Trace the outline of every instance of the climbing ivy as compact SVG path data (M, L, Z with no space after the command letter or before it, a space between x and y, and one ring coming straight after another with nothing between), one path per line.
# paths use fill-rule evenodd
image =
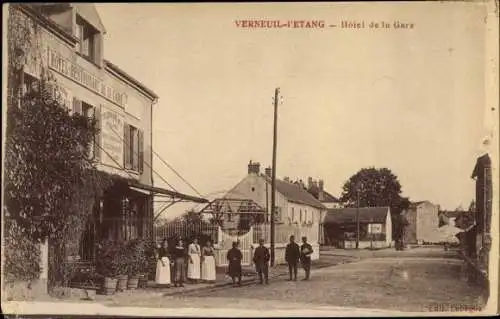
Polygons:
M33 61L41 63L40 30L36 23L21 12L18 5L9 5L8 36L9 61L8 65L9 83L5 153L4 198L4 214L6 229L5 247L6 253L5 274L13 278L35 278L38 268L39 254L36 249L38 243L48 238L52 250L50 263L56 284L65 280L66 273L63 266L66 256L71 253L68 249L70 243L79 241L97 198L101 197L106 189L112 186L117 177L97 170L95 164L89 156L91 144L97 131L95 120L77 113L70 113L65 107L54 88L57 86L51 72L42 68L41 80L22 97L17 94L20 84L20 75L28 56Z

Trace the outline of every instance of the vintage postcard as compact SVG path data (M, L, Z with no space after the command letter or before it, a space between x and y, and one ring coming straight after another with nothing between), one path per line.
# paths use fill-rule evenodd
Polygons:
M2 133L2 311L7 316L115 316L174 317L407 316L492 315L498 313L499 211L498 183L499 117L499 1L462 1L235 3L17 3L3 4Z

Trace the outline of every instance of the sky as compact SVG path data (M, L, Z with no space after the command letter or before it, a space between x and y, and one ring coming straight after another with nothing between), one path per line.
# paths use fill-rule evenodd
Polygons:
M262 170L272 162L273 97L275 88L280 86L283 102L278 108L277 178L324 179L326 191L338 197L345 181L360 169L366 167L387 167L398 176L404 195L415 201L428 200L446 209L468 206L474 195L474 182L470 177L476 158L482 154L481 140L488 132L485 126L485 8L478 3L328 3L238 4L95 4L106 28L104 56L143 83L159 95L159 103L154 106L153 143L154 150L203 195L212 198L222 195L246 176L249 160L260 162ZM259 29L237 28L235 21L245 19L296 20L323 20L338 27L317 29ZM180 192L197 195L155 156L153 168ZM343 21L365 21L365 29L341 29ZM195 204L173 206L164 216L176 216ZM369 29L370 21L386 21L392 25L387 29ZM394 21L414 24L413 29L394 29ZM155 185L168 188L156 174Z

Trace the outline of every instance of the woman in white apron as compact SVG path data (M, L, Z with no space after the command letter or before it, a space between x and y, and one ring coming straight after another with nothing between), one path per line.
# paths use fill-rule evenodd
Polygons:
M211 241L208 241L206 246L202 250L202 256L201 279L207 282L215 282L216 278L216 273L215 258L214 256L215 252L213 247Z
M170 260L168 256L167 243L166 238L162 243L161 247L159 248L157 253L158 259L156 270L156 274L155 281L156 285L160 286L163 285L170 285L171 283Z
M187 276L190 281L196 283L200 278L201 267L200 263L201 249L199 245L198 244L198 240L195 238L193 241L193 243L189 245L188 252L189 263L188 266L188 272Z

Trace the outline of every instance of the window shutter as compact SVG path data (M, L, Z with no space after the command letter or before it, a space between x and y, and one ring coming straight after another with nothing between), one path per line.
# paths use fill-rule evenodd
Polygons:
M82 114L82 102L75 97L73 97L73 113L77 113Z
M138 159L139 155L138 148L138 129L134 128L133 130L131 129L132 134L131 139L131 149L132 155L131 153L132 161L131 159L132 169L137 172L139 170L138 167Z
M94 136L94 158L96 162L100 162L101 158L101 132L102 128L101 113L101 106L99 105L94 108L94 117L96 121L96 127L97 131Z
M100 32L96 32L98 33L94 34L94 61L98 66L102 67L102 35Z
M131 143L130 136L130 127L129 125L125 123L124 126L124 146L123 144L124 152L124 165L125 169L129 169L131 168L131 164L130 143Z
M144 134L143 130L138 130L138 165L139 173L141 173L141 175L144 171Z

